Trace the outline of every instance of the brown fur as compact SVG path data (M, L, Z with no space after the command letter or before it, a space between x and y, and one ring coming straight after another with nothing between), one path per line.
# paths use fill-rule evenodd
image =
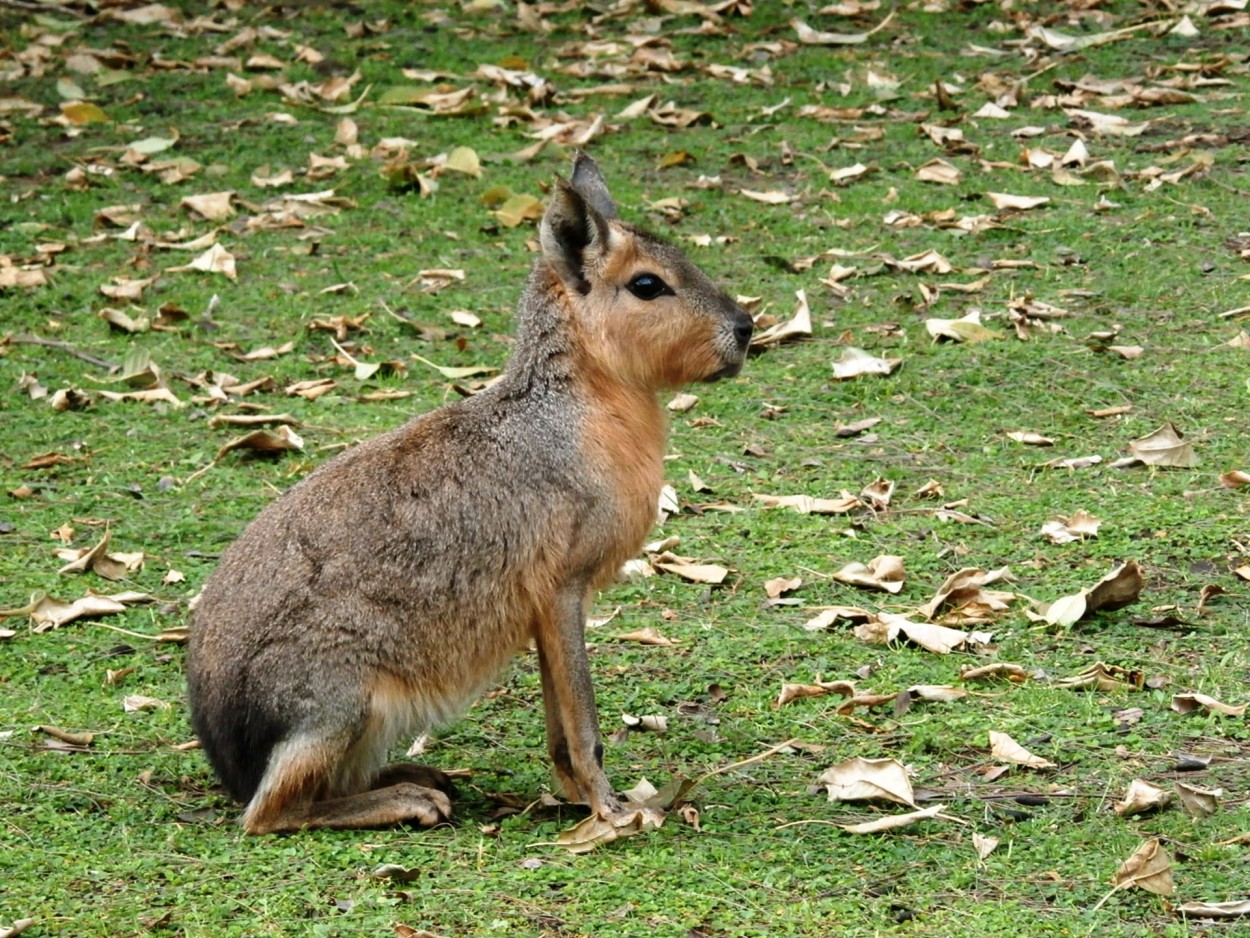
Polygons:
M392 743L451 720L531 640L537 643L550 755L565 793L609 820L625 816L603 772L595 706L583 633L589 597L638 551L654 519L663 473L665 422L657 391L738 371L750 336L750 319L675 248L616 220L615 206L592 160L578 157L571 184L559 180L539 232L543 250L519 305L517 343L502 382L472 398L434 411L331 460L265 509L226 552L206 585L193 619L187 671L193 722L207 756L233 795L247 803L243 824L252 833L319 827L367 827L407 821L430 825L450 817L449 782L436 770L404 763L384 767ZM643 273L662 278L666 290L650 293Z

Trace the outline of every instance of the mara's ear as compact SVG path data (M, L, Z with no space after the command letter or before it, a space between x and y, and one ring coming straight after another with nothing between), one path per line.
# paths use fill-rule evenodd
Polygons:
M617 217L616 207L596 162L583 151L578 151L575 158L571 182L573 188L580 193L595 210L606 219L611 220Z
M583 294L590 289L585 270L607 251L610 235L608 222L572 184L558 177L540 226L540 242L543 254L563 281L571 288Z

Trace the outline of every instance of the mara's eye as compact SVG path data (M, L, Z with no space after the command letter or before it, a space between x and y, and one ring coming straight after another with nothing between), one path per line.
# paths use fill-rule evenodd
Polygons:
M627 289L637 298L646 301L653 300L665 294L672 295L674 292L663 279L652 273L641 273L632 278L627 285Z

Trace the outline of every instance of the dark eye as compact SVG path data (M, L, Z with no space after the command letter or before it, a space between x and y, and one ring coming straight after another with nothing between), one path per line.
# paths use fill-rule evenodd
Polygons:
M641 273L632 278L627 285L627 289L636 297L645 301L653 300L665 294L671 295L675 293L663 279L652 273Z

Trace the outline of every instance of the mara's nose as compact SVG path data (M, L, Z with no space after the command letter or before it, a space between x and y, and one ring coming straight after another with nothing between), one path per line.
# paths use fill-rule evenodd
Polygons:
M739 345L743 348L747 346L753 333L753 322L750 316L743 310L740 309L735 319L734 331L734 335Z

